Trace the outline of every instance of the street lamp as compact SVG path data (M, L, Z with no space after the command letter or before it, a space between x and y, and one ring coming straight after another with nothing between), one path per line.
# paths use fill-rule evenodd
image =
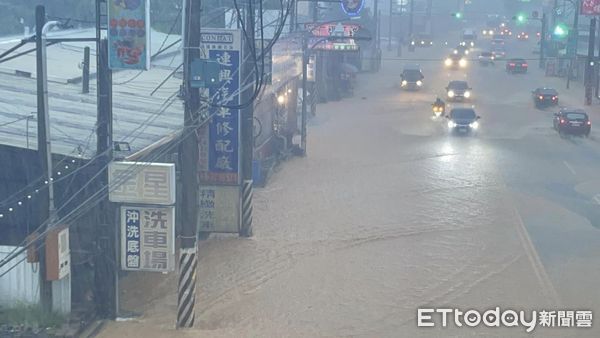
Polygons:
M52 180L52 172L53 168L51 148L50 126L49 115L48 91L47 70L47 49L46 44L47 36L47 32L53 28L60 25L60 22L56 21L49 21L42 27L41 42L41 49L40 53L41 61L41 74L37 74L42 78L42 85L43 91L42 90L44 121L44 128L46 132L46 161L48 182L49 208L49 216L50 220L49 227L51 227L56 218L56 211L54 203L54 192Z

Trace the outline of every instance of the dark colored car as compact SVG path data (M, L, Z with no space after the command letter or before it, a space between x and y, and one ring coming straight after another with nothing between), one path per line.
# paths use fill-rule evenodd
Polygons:
M470 88L467 82L459 80L450 81L446 88L447 94L448 99L452 101L462 100L471 98L471 92L472 88Z
M548 106L553 106L558 104L558 92L552 88L540 87L531 92L532 94L535 105L538 108Z
M467 61L462 55L456 54L451 54L445 61L445 66L453 69L464 68L467 66Z
M421 88L423 84L424 76L419 65L408 65L404 67L401 77L401 88L407 90L417 90Z
M577 134L582 135L589 136L591 129L591 122L586 112L580 109L562 109L557 113L556 112L553 121L553 125L556 130L561 134Z
M518 58L508 59L506 66L506 71L513 74L518 73L526 73L528 69L528 64L526 60Z
M479 129L479 122L480 116L476 115L474 109L470 108L454 108L449 112L451 113L445 117L449 120L448 123L448 127L451 132L468 133L475 130Z
M493 45L491 51L496 60L505 58L506 56L506 51L503 45Z

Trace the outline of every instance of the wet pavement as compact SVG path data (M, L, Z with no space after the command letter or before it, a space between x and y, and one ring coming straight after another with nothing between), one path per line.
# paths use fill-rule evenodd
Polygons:
M591 138L561 138L552 128L552 109L538 110L533 107L530 90L557 79L545 79L532 59L528 75L509 75L504 72L504 62L484 69L472 61L466 71L450 71L443 69L446 46L419 50L404 57L432 60L419 62L425 71L425 86L421 92L403 92L398 86L403 61L386 54L381 73L361 75L355 98L320 105L308 133L308 157L294 159L281 166L266 188L255 191L255 236L251 239L217 235L200 244L195 329L183 332L174 332L176 276L170 276L156 285L152 299L136 300L146 310L140 319L126 323L111 323L100 336L110 336L304 337L327 336L375 337L456 336L528 336L522 327L506 329L470 328L430 329L416 328L417 307L452 307L484 310L496 307L519 310L600 310L600 231L599 226L600 194L600 145L593 127ZM451 79L466 79L474 90L471 104L482 117L477 134L467 136L449 135L445 119L432 119L430 104ZM594 329L536 330L534 336L600 336L597 324ZM572 94L561 95L562 102L576 104L579 99ZM592 119L600 114L595 106Z

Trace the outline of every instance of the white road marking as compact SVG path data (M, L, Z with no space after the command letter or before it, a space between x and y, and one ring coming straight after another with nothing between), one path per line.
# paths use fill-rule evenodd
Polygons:
M570 166L568 162L564 161L563 162L564 164L569 170L573 175L577 175L574 169Z
M517 219L517 232L527 256L529 259L535 274L539 281L543 292L554 306L559 306L561 303L560 298L550 279L532 242L523 220L517 208L513 204L513 209Z

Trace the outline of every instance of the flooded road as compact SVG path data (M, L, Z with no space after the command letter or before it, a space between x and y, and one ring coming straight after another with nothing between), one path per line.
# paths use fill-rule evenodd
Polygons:
M141 303L146 313L134 323L111 323L100 336L120 336L293 337L339 336L368 337L462 336L528 336L522 327L506 329L470 328L429 329L417 328L416 317L418 307L454 307L462 309L568 310L600 310L600 263L599 194L600 144L593 129L591 138L561 138L552 128L552 109L535 110L530 91L556 79L546 79L532 59L529 74L512 76L504 73L504 61L485 69L472 61L466 71L445 71L442 61L449 49L445 45L420 50L405 57L438 60L420 62L425 74L423 91L406 93L397 86L404 61L386 53L381 73L361 75L355 98L319 105L317 117L311 121L308 138L308 156L283 163L266 187L255 192L254 238L248 239L218 235L200 243L195 329L184 332L174 332L176 279L173 275L157 283L157 297ZM471 104L482 117L480 130L472 136L449 135L445 119L431 119L431 105L436 95L442 95L449 80L466 79L474 90ZM539 337L599 336L598 326L592 329L535 329ZM573 93L560 96L563 103L581 104L582 100ZM600 121L600 112L595 106L590 113L592 121Z

